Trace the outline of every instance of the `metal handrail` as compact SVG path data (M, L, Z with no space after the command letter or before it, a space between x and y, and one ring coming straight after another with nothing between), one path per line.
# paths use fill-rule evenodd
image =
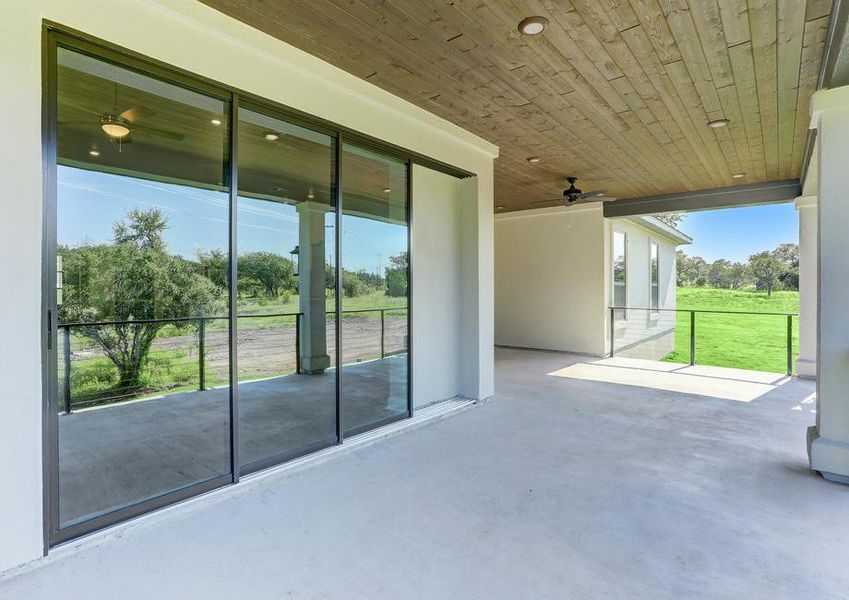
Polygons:
M786 317L786 375L793 376L793 348L792 329L793 317L798 317L798 313L713 310L709 309L692 309L615 306L610 306L610 351L609 356L613 358L615 349L616 311L624 311L633 310L637 311L686 313L690 313L689 360L691 366L696 365L696 321L695 317L697 313L708 314L773 316L781 316Z
M702 309L677 309L649 307L614 306L610 306L610 310L643 310L657 312L694 312L701 313L724 314L756 315L775 316L798 316L798 313L776 312L733 311Z
M72 328L130 325L185 323L198 323L198 387L201 391L205 389L206 321L229 320L230 316L195 316L154 319L141 319L61 323L57 324L57 331L64 329L63 337L64 381L64 410L66 414L71 414L71 348L70 333ZM301 319L304 315L303 311L293 313L278 313L251 315L237 315L236 318L295 317L295 351L296 373L301 375ZM385 311L401 311L408 310L409 306L354 310L342 310L340 314L380 312L380 359L386 358L385 343ZM335 314L335 311L325 311L326 315Z

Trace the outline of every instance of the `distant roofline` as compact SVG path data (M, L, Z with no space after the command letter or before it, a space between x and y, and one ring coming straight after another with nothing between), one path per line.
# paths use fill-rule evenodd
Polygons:
M692 244L693 240L692 238L678 229L668 224L654 216L648 215L635 215L627 218L653 231L677 242L677 245L685 245Z

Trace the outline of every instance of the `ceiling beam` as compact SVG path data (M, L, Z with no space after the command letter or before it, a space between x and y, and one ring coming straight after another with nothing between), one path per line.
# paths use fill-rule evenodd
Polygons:
M688 192L619 200L605 204L604 209L604 217L618 217L661 213L694 211L737 207L762 204L786 202L793 200L801 194L801 187L797 179L784 180L700 190Z

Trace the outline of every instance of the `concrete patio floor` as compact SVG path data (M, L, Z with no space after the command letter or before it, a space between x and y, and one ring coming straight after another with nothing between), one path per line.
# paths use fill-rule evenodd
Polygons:
M394 599L543 598L746 598L845 598L849 589L849 487L827 482L807 469L804 429L814 421L813 382L796 380L774 381L758 396L743 401L649 387L656 374L647 365L624 367L645 373L637 382L609 383L570 375L568 368L594 362L564 354L500 349L496 351L497 397L473 409L304 470L269 475L208 501L197 501L51 552L51 556L0 581L0 598L390 598Z

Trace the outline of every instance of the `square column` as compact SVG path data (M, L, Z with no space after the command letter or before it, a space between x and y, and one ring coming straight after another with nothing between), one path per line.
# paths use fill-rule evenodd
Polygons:
M307 201L297 204L296 209L299 215L299 242L298 265L299 309L302 314L301 319L300 342L301 372L308 374L322 374L330 365L330 358L327 352L327 327L325 261L325 215L333 208L325 204Z
M819 215L818 266L818 335L816 355L817 365L817 424L808 431L809 456L811 468L818 471L827 479L849 484L849 310L849 268L846 257L849 244L849 202L846 185L846 168L849 163L849 86L816 92L812 102L812 127L817 129L817 162L819 170L818 211Z
M817 249L818 245L817 220L817 196L801 196L794 201L799 217L799 340L798 357L796 363L796 372L798 377L816 379L817 287Z

